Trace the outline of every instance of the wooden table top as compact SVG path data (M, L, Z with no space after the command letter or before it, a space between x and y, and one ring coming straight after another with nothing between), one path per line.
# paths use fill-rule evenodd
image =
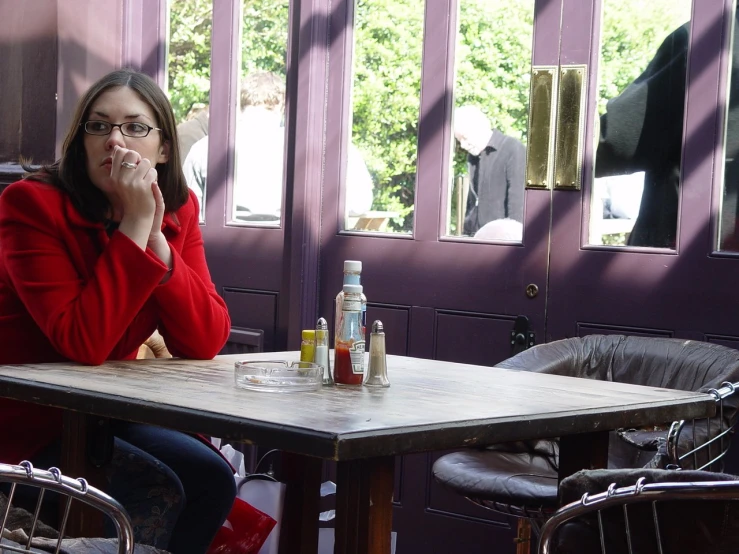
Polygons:
M653 424L713 415L716 402L707 394L670 390L388 355L389 388L376 390L365 387L324 387L314 392L273 393L244 390L234 386L234 361L245 359L298 359L298 352L220 356L210 361L167 359L110 362L94 367L68 363L0 366L0 396L60 407L96 415L148 423L235 440L249 442L324 459L345 460L557 436Z

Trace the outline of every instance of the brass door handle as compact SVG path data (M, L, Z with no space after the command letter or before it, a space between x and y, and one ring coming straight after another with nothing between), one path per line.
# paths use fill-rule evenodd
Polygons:
M580 190L583 158L583 138L585 125L586 105L585 101L587 77L587 65L582 65L561 66L560 73L557 112L554 189L561 189Z
M529 116L527 136L526 169L526 188L541 189L550 189L553 178L554 135L556 126L556 112L554 108L557 103L559 71L557 66L533 66L532 71L529 102Z

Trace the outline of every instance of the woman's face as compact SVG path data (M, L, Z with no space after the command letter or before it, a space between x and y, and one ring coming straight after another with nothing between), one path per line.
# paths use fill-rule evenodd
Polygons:
M151 162L152 166L168 162L169 144L162 141L161 132L152 129L146 137L132 137L123 135L119 127L113 127L109 135L91 135L85 132L83 138L87 161L87 170L92 183L103 192L109 193L115 185L111 179L111 157L116 146L134 151ZM133 122L141 123L155 128L159 126L152 108L130 87L115 87L103 92L91 105L86 121L99 121L118 124Z

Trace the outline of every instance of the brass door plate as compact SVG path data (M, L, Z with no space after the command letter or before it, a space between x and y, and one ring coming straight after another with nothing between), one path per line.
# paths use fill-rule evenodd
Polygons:
M526 178L526 188L541 189L551 189L553 174L553 160L555 120L556 113L554 108L558 91L558 66L533 66L532 70L529 103L529 121L527 137Z
M581 182L583 151L583 141L585 118L585 97L587 78L587 65L582 65L561 66L559 71L560 75L557 114L557 126L555 164L555 189L562 189L581 190Z

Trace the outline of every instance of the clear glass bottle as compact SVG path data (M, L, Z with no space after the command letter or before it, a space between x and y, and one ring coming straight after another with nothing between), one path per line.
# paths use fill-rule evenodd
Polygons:
M361 385L364 377L365 328L362 324L361 299L362 286L348 284L343 286L344 295L341 314L339 320L339 330L335 340L334 381L337 385Z
M361 280L362 262L353 260L345 260L343 271L344 274L342 287L345 285L361 285ZM336 348L336 341L339 334L339 328L340 320L344 298L344 291L342 290L337 294L335 304L335 315L334 348ZM367 299L363 292L361 295L361 319L363 330L366 326L366 311Z

